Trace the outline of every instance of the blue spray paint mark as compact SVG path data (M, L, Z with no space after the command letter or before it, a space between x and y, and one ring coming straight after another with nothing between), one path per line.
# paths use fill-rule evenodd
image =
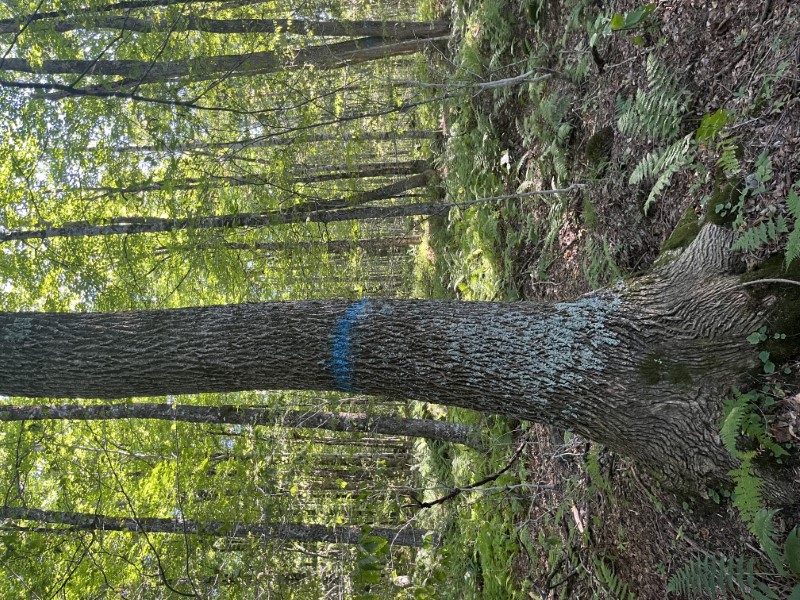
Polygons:
M343 391L350 392L354 391L353 384L353 361L351 340L353 327L355 323L361 316L369 302L366 298L361 300L347 309L341 319L337 322L335 335L332 348L332 367L334 379L338 388Z

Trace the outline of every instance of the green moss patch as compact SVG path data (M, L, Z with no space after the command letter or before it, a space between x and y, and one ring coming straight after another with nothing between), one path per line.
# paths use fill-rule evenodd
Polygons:
M685 212L668 239L663 244L661 248L661 252L680 249L687 247L695 238L700 230L700 226L698 218L693 208L689 208Z
M678 385L687 385L692 383L692 378L689 370L687 366L681 363L671 360L660 354L648 354L639 367L639 373L643 381L649 385L655 385L663 381Z

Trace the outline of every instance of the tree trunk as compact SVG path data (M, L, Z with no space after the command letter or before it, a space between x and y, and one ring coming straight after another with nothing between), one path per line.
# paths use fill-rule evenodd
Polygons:
M450 24L445 21L417 22L393 21L358 21L338 20L318 21L303 19L283 19L279 18L255 19L214 19L192 16L167 19L154 18L146 19L125 15L98 15L89 17L65 18L37 25L17 19L0 20L0 34L17 34L24 29L63 32L78 30L105 29L143 33L200 31L221 34L282 33L328 37L374 37L390 40L408 40L447 36L450 32Z
M268 135L257 138L226 142L203 142L199 141L170 145L117 146L108 149L114 152L128 152L132 153L153 152L185 152L201 150L219 149L240 150L254 148L280 146L298 144L313 144L331 141L339 141L343 142L358 141L392 142L406 140L417 140L434 139L442 133L432 130L411 130L407 131L365 132L356 134L340 133L329 134L299 135L295 137L280 137Z
M672 481L718 484L735 463L720 443L718 432L722 394L759 360L746 338L770 317L770 301L757 303L731 270L735 263L728 249L734 233L709 224L682 255L640 279L620 283L570 302L559 304L397 301L263 303L138 312L77 314L4 313L0 317L0 394L23 396L113 398L260 389L342 390L453 405L566 427L639 460ZM800 305L783 308L796 315Z
M392 162L376 163L365 165L327 165L315 167L298 168L295 180L302 183L309 183L348 179L411 175L424 173L429 167L429 162L425 160L411 160Z
M269 539L291 540L307 543L312 542L358 544L362 536L361 528L354 526L332 526L282 523L268 524L246 524L216 521L197 521L150 517L118 517L96 514L46 510L16 507L0 506L0 518L30 521L68 526L70 530L87 531L103 530L108 531L207 535L234 539L258 537ZM374 528L368 533L387 539L390 544L396 546L422 547L429 532L421 529L403 528L398 530L385 528Z
M349 199L318 201L310 201L303 204L287 207L292 210L301 210L305 207L319 207L340 208L345 206L364 203L393 197L405 191L426 185L433 173L431 169L426 170L427 161L410 161L392 169L378 165L373 168L366 167L359 173L340 173L333 176L307 177L298 177L288 182L301 183L348 178L411 174L410 176L378 188L361 192ZM230 176L213 175L206 177L160 180L133 183L126 186L86 186L79 189L83 192L97 192L105 194L132 194L168 190L172 192L179 190L188 190L248 186L261 186L268 187L275 186L275 183L261 175L248 175ZM75 188L61 188L57 192L79 191Z
M154 249L153 254L162 254L177 251L187 251L225 249L241 251L264 252L268 253L279 252L287 253L315 251L324 249L328 254L344 254L363 249L369 256L382 256L395 254L406 250L411 246L420 245L422 237L415 235L406 236L393 236L352 240L348 240L268 242L259 242L245 243L211 239L191 246L161 247Z
M343 432L367 432L423 438L467 445L476 449L483 449L480 433L470 426L442 421L357 413L337 413L318 411L288 411L269 408L248 408L229 405L214 406L181 405L146 403L123 403L117 404L74 405L0 405L0 421L73 420L146 419L204 423L252 425L274 425L289 428L320 429Z
M118 59L44 59L40 65L34 65L24 58L0 58L0 70L37 74L61 74L124 77L114 83L136 85L168 81L184 77L199 81L218 76L226 77L261 74L301 68L334 69L353 64L419 52L429 44L431 40L419 39L389 42L375 36L348 41L296 49L287 57L284 52L265 51L234 55L209 56L161 62Z
M104 225L95 225L85 222L72 222L59 227L51 227L35 230L16 230L0 232L0 242L67 237L90 237L124 235L218 228L230 229L240 227L267 227L295 223L327 223L353 220L384 219L400 217L440 214L450 209L452 205L439 203L411 203L402 205L384 206L371 206L302 212L298 211L254 213L243 213L203 217L173 219L154 217L139 217L119 218L115 223Z

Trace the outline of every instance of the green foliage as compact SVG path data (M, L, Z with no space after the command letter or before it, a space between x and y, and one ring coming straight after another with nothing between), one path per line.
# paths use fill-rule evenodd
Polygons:
M762 222L744 231L741 235L732 245L732 250L739 250L749 252L755 251L771 242L777 242L780 234L784 234L789 232L785 219L780 214L775 218L769 217L766 222Z
M616 600L636 600L637 595L630 590L627 584L622 581L617 575L611 565L601 558L595 558L594 562L595 572L598 578L605 588L608 595Z
M612 16L610 24L613 31L628 30L639 26L649 17L656 7L656 3L648 3L634 10L624 14L616 13Z
M645 180L657 177L643 206L643 211L647 213L651 205L669 184L673 176L692 161L694 157L692 145L692 134L688 135L663 149L650 152L638 164L631 175L629 181L630 185L636 185Z
M695 135L697 142L703 142L712 141L724 134L724 128L731 122L731 117L728 112L721 108L714 112L704 115Z
M584 256L582 260L582 267L584 276L593 288L599 288L611 281L621 278L623 273L614 260L613 251L607 240L600 237L591 235L587 238Z
M743 558L733 559L704 556L694 559L671 576L667 586L667 592L684 595L690 598L696 598L701 597L715 599L720 597L729 598L731 594L737 591L748 593L753 600L778 600L778 596L765 584L754 576L755 567L753 559L745 562Z
M647 59L647 88L638 90L634 100L617 98L617 126L622 133L631 137L648 137L655 141L670 142L668 146L653 150L644 156L634 169L629 179L632 186L655 178L643 208L645 213L669 184L673 176L693 160L696 149L693 133L675 140L680 128L681 119L688 106L691 96L651 53ZM707 123L703 135L706 135L713 123Z
M601 38L606 38L617 32L630 33L643 27L649 32L655 30L655 25L652 14L656 7L656 3L647 3L631 11L624 13L615 13L610 17L603 15L599 15L593 28L595 32L590 35L590 44L595 47ZM635 45L640 46L644 45L646 39L641 35L629 35L628 39Z
M794 224L788 238L785 253L785 263L787 270L793 261L800 257L800 228L798 225L800 222L800 196L797 192L797 188L800 187L800 182L797 182L789 192L786 200L788 213L794 218Z
M679 133L682 117L688 107L692 96L661 63L652 52L648 55L646 68L647 78L647 87L638 90L633 100L617 98L617 126L620 132L631 137L648 137L660 141L670 141Z
M720 433L725 449L739 461L739 466L729 472L735 484L733 502L746 526L768 558L777 578L798 577L796 567L800 567L800 545L797 527L790 532L781 548L777 542L774 518L778 511L766 508L763 493L763 482L753 462L766 450L776 459L787 454L786 450L768 436L764 412L769 401L768 397L756 392L742 393L735 389L733 398L727 401ZM777 600L781 597L754 574L759 571L753 559L745 562L743 558L713 557L705 556L694 559L670 577L666 591L691 597L730 598L743 594L756 600ZM748 341L757 344L767 340L766 327L748 336ZM752 450L740 450L741 436L758 447Z

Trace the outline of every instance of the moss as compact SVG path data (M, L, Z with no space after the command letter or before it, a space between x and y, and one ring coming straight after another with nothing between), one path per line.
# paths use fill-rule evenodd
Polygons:
M771 360L778 365L800 356L800 286L783 283L767 283L753 285L746 288L759 306L768 297L774 298L775 302L770 309L766 324L768 328L768 338L759 348L769 351ZM800 263L795 262L786 270L783 255L775 255L766 260L753 270L742 275L740 279L743 283L764 279L790 279L800 282ZM777 340L773 338L773 334L785 334L785 339Z
M639 367L639 373L643 381L649 385L656 385L662 381L666 381L675 385L687 385L692 383L691 373L686 365L669 359L659 354L648 354L644 359Z
M688 246L695 238L700 230L700 226L698 218L693 208L689 208L683 215L670 236L664 243L661 248L661 252L680 249Z
M716 225L729 226L733 223L737 216L737 212L736 208L739 202L739 190L741 185L741 181L723 181L715 181L715 189L706 205L706 209L705 220ZM726 210L718 212L716 208L720 205L729 207Z

